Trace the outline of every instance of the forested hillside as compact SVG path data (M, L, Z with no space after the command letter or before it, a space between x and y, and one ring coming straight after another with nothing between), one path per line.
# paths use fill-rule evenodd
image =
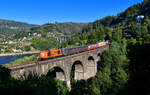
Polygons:
M6 35L10 35L15 34L19 32L21 32L25 30L29 30L33 27L37 26L38 25L26 24L28 23L19 22L15 21L7 20L0 19L0 34Z
M45 32L60 33L64 34L65 35L71 35L69 36L79 33L81 33L83 28L88 24L84 23L72 23L72 22L58 23L56 22L55 24L49 23L43 25L39 27L32 28L31 31L34 32L42 31Z
M85 27L83 28L81 36L77 35L73 37L66 43L63 44L78 45L92 43L96 43L100 41L107 40L112 40L110 39L114 36L113 35L117 36L117 34L114 34L118 31L120 31L120 33L124 36L121 38L124 38L139 41L145 41L145 43L147 43L149 39L150 23L150 9L149 4L150 6L149 0L144 0L144 2L134 5L125 10L124 12L120 13L119 12L117 16L108 16L99 20L96 21L92 23L90 23ZM136 18L141 15L145 17L139 21Z
M58 22L54 23L47 23L43 25L39 26L40 25L34 25L21 22L14 21L8 20L4 20L0 19L0 35L13 35L11 34L17 35L14 37L19 36L20 36L20 37L25 35L25 33L23 32L27 31L33 33L41 33L45 34L49 32L54 33L52 34L60 35L58 34L62 35L69 36L76 34L81 33L83 29L87 24L88 23L75 23L71 22L57 23Z

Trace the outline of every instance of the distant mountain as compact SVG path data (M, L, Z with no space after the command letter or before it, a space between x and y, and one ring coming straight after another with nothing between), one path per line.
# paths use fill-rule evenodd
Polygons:
M58 23L52 24L54 23L48 23L38 27L34 27L30 30L33 32L43 31L44 32L48 32L57 33L55 32L60 33L66 35L73 35L79 33L81 33L83 29L87 24L88 23L77 23L69 22L66 22L62 23Z
M38 25L29 24L22 22L14 21L10 20L6 20L0 19L0 34L3 35L10 35L15 34L22 31L26 30L30 30L33 26L34 27Z
M71 22L57 23L47 23L43 25L39 26L40 25L26 24L28 23L21 22L10 20L6 20L0 19L0 35L10 35L17 34L24 31L24 30L28 30L30 31L31 29L31 32L37 32L41 31L45 32L60 33L64 35L73 35L77 33L81 33L83 29L87 24L88 23L75 23Z

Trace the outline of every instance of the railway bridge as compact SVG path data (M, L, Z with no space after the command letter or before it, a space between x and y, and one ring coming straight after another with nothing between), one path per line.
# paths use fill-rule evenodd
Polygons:
M94 50L88 51L87 51L80 53L72 55L60 57L43 61L35 62L34 62L30 64L25 64L14 66L8 67L11 71L11 75L16 78L21 76L28 75L30 73L35 73L40 76L41 75L47 75L50 69L51 71L52 67L54 69L58 69L55 72L57 78L63 81L67 81L66 82L69 88L70 86L70 79L71 71L74 70L74 79L77 80L85 79L85 80L96 75L97 71L97 64L99 60L100 62L102 52L108 49L109 47L110 46L106 46Z

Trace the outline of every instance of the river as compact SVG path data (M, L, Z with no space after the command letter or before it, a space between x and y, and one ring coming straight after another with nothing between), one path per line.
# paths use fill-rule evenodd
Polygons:
M32 56L30 55L23 55L21 56L10 56L4 57L0 57L0 64L9 64L9 63L14 61L18 59L20 59L26 56Z

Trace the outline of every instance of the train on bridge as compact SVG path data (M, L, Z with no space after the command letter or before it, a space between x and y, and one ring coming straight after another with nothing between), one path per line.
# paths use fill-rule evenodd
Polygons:
M54 49L44 50L40 52L40 60L49 59L49 58L53 58L61 56L65 56L74 54L86 51L88 51L103 47L109 45L109 41L104 41L106 42L101 42L96 44L86 45L73 47L65 48L58 49Z

